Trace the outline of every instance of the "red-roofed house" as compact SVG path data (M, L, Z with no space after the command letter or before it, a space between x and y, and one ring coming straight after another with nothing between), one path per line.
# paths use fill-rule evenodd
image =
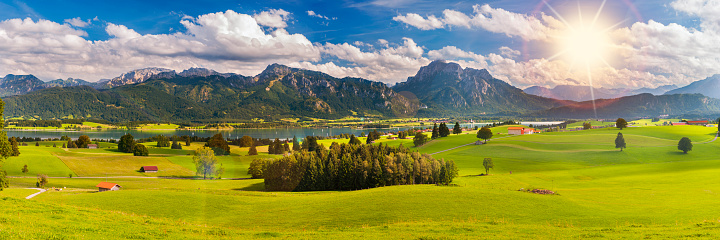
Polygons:
M508 134L511 135L523 135L524 133L524 127L508 127Z
M117 184L113 183L106 182L102 182L95 186L99 188L99 192L110 191L115 191L120 190L121 186Z
M140 171L143 172L147 172L145 173L152 172L158 172L158 167L156 166L145 166L141 167Z
M670 124L673 126L685 125L689 125L687 123L683 122L675 122Z
M524 134L532 134L534 133L534 129L532 128L524 128L523 133Z

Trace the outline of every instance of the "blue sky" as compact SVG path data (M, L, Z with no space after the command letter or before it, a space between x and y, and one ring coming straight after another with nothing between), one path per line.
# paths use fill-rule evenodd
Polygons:
M593 15L603 1L536 1L433 1L415 0L337 1L112 1L44 1L0 1L0 42L11 47L0 48L0 57L8 59L0 67L0 74L34 74L44 80L73 77L94 81L142 67L162 67L181 70L191 67L204 67L247 75L257 74L267 65L274 62L326 72L337 77L353 76L391 83L402 81L432 60L441 59L458 62L465 67L486 68L496 77L519 87L535 85L550 86L561 84L587 83L591 80L603 87L652 87L668 84L682 85L718 73L711 65L720 60L713 58L715 47L701 45L716 39L719 8L713 1L694 0L650 1L606 0L601 17L612 23L623 22L607 32L613 48L602 51L611 55L606 65L592 67L592 79L588 79L584 68L578 69L570 60L550 57L559 51L555 35L562 35L567 26L553 25L561 22L561 16L568 19L575 18L580 7L585 17ZM257 22L257 26L244 25L252 16ZM517 22L503 21L502 16L516 17ZM259 45L252 45L253 36L259 36ZM680 63L689 63L681 69L671 69ZM7 39L2 39L2 30L8 33ZM44 39L38 42L28 42L28 39ZM214 27L227 22L223 29ZM696 49L677 50L689 46ZM187 26L198 28L192 32ZM224 36L230 30L232 37Z

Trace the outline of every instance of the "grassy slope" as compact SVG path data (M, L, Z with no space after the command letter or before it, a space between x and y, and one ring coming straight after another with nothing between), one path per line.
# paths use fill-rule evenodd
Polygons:
M575 132L506 137L497 136L484 146L472 145L441 153L437 157L455 160L461 170L456 187L420 186L397 186L350 192L290 193L257 192L262 188L262 180L221 181L195 181L164 179L109 179L125 186L123 191L108 193L87 193L98 179L51 179L50 186L76 188L80 191L49 192L36 197L36 201L111 210L198 223L205 223L243 232L264 231L300 238L323 237L359 237L388 238L392 236L407 238L451 236L461 238L572 237L579 238L598 237L603 238L686 237L718 238L718 219L720 183L715 180L720 167L720 161L713 156L720 150L720 141L702 144L714 138L714 129L688 126L632 128L622 130L629 148L622 152L616 151L612 143L618 129L601 129ZM475 141L474 133L436 140L418 149L430 153ZM695 143L695 149L686 155L676 150L676 144L681 136L689 136ZM548 188L560 192L558 196L544 196L515 191L530 187ZM491 176L473 176L483 172L482 159L486 157L492 157L496 166ZM28 186L34 184L34 179L13 179L13 186ZM248 219L252 219L252 225L237 226ZM151 202L163 203L161 208L157 206Z

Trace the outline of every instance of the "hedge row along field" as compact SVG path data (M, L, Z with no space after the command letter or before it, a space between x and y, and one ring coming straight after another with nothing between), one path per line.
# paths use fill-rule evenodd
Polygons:
M394 185L423 184L436 184L449 185L458 174L458 170L453 160L435 159L429 155L410 151L402 145L398 147L390 147L386 145L354 145L333 143L328 151L322 146L315 151L304 151L276 160L258 160L251 163L250 172L255 177L264 177L266 190L275 191L311 191L334 190L355 190Z

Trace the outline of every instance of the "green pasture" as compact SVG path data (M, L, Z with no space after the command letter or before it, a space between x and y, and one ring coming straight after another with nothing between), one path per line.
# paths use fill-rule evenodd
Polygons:
M636 127L623 129L611 128L514 136L507 135L507 125L491 129L497 134L485 144L461 146L476 142L475 131L433 140L418 148L412 147L412 139L396 140L382 139L377 142L392 145L404 144L412 150L455 161L460 171L452 186L409 185L341 192L265 192L262 179L223 180L199 180L156 178L122 178L117 176L153 176L125 170L138 164L162 166L158 176L194 176L191 150L203 145L199 142L180 150L150 147L151 157L133 157L110 148L64 150L59 148L30 146L21 148L21 157L8 159L4 165L10 176L21 176L17 163L24 154L42 156L36 164L58 162L81 176L94 176L98 178L51 178L48 187L61 187L63 191L49 191L29 200L19 200L36 181L32 174L26 178L11 178L11 188L0 194L0 206L18 206L0 214L0 237L7 239L32 238L54 238L38 228L57 229L65 225L72 225L73 232L58 234L57 238L76 238L80 232L86 237L104 233L110 238L138 238L134 233L146 233L159 229L157 234L145 234L143 238L266 238L334 239L343 238L404 239L508 239L529 238L664 239L671 238L716 239L720 237L720 182L717 177L720 172L720 141L713 141L718 129L699 126L668 126ZM253 158L279 157L262 153L258 156L247 156L247 149L233 146L230 155L217 158L226 170L224 178L247 178L247 168ZM124 187L119 191L98 193L94 186L101 181L111 181ZM688 137L694 142L694 149L685 155L676 148L681 137ZM95 224L106 219L116 219L123 230L115 232ZM622 151L615 149L614 140L618 132L623 133L628 147ZM554 190L558 195L538 195L517 190L535 188ZM495 165L488 176L479 176L484 172L483 158L492 158ZM318 141L328 147L333 141L348 142L342 139ZM162 169L177 171L172 174L162 175ZM33 221L36 228L23 225ZM18 213L26 217L20 219L14 218ZM7 167L15 163L15 171Z

